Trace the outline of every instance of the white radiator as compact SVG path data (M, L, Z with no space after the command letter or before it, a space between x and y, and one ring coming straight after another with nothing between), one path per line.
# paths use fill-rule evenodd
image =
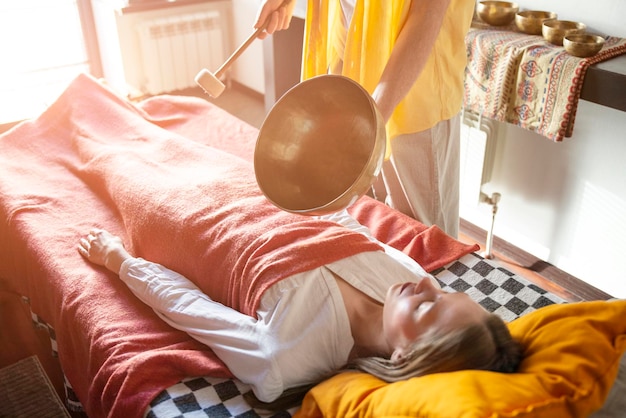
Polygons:
M225 58L224 37L220 13L216 10L204 12L184 14L170 17L159 18L138 23L137 28L139 35L140 50L143 67L143 82L140 88L145 94L158 94L195 87L194 76L203 68L214 70L221 65Z
M460 167L460 205L468 207L476 205L484 200L487 193L483 190L484 186L490 182L495 160L496 142L496 126L492 120L488 119L467 111L463 111L461 128Z

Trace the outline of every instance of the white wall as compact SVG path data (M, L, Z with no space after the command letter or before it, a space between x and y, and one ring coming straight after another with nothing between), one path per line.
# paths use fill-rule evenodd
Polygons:
M259 40L255 40L233 64L231 75L233 80L251 89L263 94L265 91L264 80L263 41ZM261 4L261 0L232 0L233 20L233 40L231 53L243 43L254 31L253 27L257 12Z
M588 26L588 30L603 34L621 37L626 37L626 2L623 0L521 0L516 2L520 5L520 9L537 10L548 10L558 13L558 19L579 21L584 23Z
M626 113L581 100L577 111L573 136L560 143L555 143L541 136L509 124L499 124L496 160L489 191L496 191L502 194L495 225L494 234L616 297L626 297L626 273L623 264L626 259L626 132ZM560 18L583 21L600 32L611 35L626 37L626 3L622 0L553 0L549 1L525 0L519 3L522 8L557 11ZM488 230L491 220L490 208L482 206L462 209L462 217Z

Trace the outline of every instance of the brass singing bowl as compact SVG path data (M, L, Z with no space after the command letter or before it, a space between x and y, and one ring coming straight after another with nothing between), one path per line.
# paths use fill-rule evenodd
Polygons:
M568 35L563 38L563 45L566 51L571 55L582 58L590 57L598 53L602 48L606 40L601 36L589 34L577 34L575 35Z
M586 24L579 22L560 20L548 20L543 22L542 27L542 34L545 40L555 45L559 46L563 46L563 39L565 36L585 33L586 29Z
M476 11L481 20L493 26L502 26L507 25L513 21L517 12L519 11L519 6L517 3L501 1L479 1L476 6Z
M542 35L542 25L544 21L549 20L556 19L557 15L555 12L527 10L518 12L515 17L515 22L518 29L525 33L535 35Z
M301 82L283 95L270 111L261 126L254 153L254 168L258 185L268 200L285 211L306 215L322 215L337 212L351 205L368 191L379 173L384 158L386 142L385 124L370 94L357 83L346 77L335 75L323 75Z

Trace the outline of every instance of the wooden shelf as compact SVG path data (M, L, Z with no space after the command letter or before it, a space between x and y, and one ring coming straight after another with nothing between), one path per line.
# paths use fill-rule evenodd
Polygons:
M622 55L606 61L590 66L586 72L581 94L581 99L622 111L626 111L626 55Z

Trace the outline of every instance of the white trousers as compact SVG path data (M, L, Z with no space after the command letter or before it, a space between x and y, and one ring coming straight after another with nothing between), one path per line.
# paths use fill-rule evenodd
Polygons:
M459 227L459 181L460 159L460 114L448 120L440 122L432 128L421 132L399 136L391 140L391 158L384 162L381 174L373 186L374 197L403 213L414 218L427 225L437 225L450 236L457 238Z

